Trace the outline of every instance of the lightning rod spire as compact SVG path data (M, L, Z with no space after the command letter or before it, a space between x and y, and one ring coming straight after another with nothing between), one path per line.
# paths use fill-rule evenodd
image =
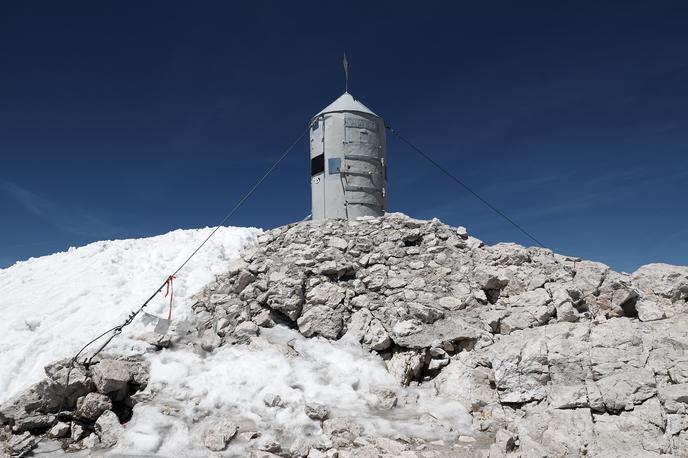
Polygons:
M348 92L349 69L349 65L346 54L344 51L343 60L343 64L345 75L345 92Z

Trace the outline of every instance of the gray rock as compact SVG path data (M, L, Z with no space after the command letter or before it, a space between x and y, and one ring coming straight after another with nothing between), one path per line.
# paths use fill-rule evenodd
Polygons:
M637 314L635 306L639 296L638 292L633 288L630 277L624 274L619 274L610 270L607 274L603 283L599 289L599 293L593 301L598 309L598 315L604 313L606 317L633 316Z
M639 404L657 394L657 390L654 375L651 371L644 369L630 369L624 371L615 373L601 379L596 382L602 397L602 402L608 412L618 412L624 410L632 410L635 404ZM686 399L688 403L688 394L686 394Z
M210 304L222 304L226 303L230 301L232 297L228 294L212 294L209 300Z
M253 320L259 327L271 328L277 324L270 310L262 310L259 314L254 317Z
M495 444L498 450L495 454L502 454L511 452L515 449L518 438L516 435L511 432L504 429L500 429L497 433L495 439Z
M447 342L466 342L475 341L486 333L480 327L468 322L461 317L460 312L456 312L453 314L447 314L444 318L427 325L420 324L414 333L405 335L396 334L392 339L400 346L413 349L418 349L431 347L436 341Z
M48 431L48 436L52 438L61 438L69 435L70 427L69 423L59 421Z
M354 263L348 263L340 261L325 261L318 265L318 267L314 270L321 275L332 276L340 279L346 276L355 275L356 267Z
M407 385L414 379L420 376L422 370L425 363L425 351L414 350L395 352L390 359L386 363L387 369L401 385Z
M265 304L270 308L285 315L291 320L296 320L301 313L303 304L302 286L288 286L280 285L270 289L266 294Z
M72 441L76 442L80 440L88 435L88 431L82 423L77 422L73 421L71 424L71 437Z
M12 435L6 443L6 448L10 456L23 456L28 453L35 448L37 444L38 438L33 436L29 432L25 432L19 435Z
M402 278L397 277L393 277L388 279L387 286L392 289L402 288L408 284L408 281Z
M72 365L70 360L63 360L49 365L44 368L46 374L51 382L58 385L61 396L67 396L67 405L72 406L78 397L82 396L93 390L93 383L85 368L76 362ZM52 395L48 392L55 388L53 384L48 384L52 386L45 385L40 391L42 396L50 396Z
M547 387L547 397L549 405L554 408L561 409L569 409L589 406L588 397L588 387L583 383L571 385L557 384L549 384ZM604 403L600 397L600 400L598 406L602 407Z
M432 358L427 365L426 370L431 373L437 371L443 367L449 364L450 362L449 358Z
M156 332L147 332L142 334L135 337L137 339L147 343L159 349L164 348L170 348L173 344L173 336L169 333L164 334L160 334Z
M38 382L6 401L0 407L0 423L13 423L24 417L49 413L55 413L61 408L71 408L75 405L77 398L86 394L94 389L93 383L81 366L75 365L70 372L68 361L61 361L45 367L47 378Z
M466 240L466 245L469 249L474 250L475 250L484 246L484 243L480 240L476 238L469 235L467 239Z
M475 272L475 279L481 289L502 289L508 284L509 280L507 276L504 273L497 269L484 268Z
M407 320L405 321L401 321L394 325L393 330L394 335L400 337L404 337L419 332L423 329L423 324L418 320Z
M55 415L40 415L30 415L22 417L16 419L12 429L15 434L37 429L43 429L52 425L55 420Z
M635 310L637 311L638 317L641 321L652 321L662 319L666 317L664 310L658 303L650 300L639 300L635 305Z
M398 399L397 392L396 394L395 390L389 387L376 387L370 391L377 396L376 407L383 410L391 410L397 405Z
M524 456L586 456L588 448L593 441L594 433L593 417L588 409L547 410L535 408L526 411L525 416L517 421L519 452Z
M124 428L120 423L116 414L110 410L107 410L99 416L95 423L95 432L99 440L99 446L103 448L110 448L116 445L119 439L124 434Z
M556 314L558 321L573 322L580 320L578 314L571 301L564 301L555 306Z
M353 297L350 302L351 305L356 308L375 309L375 302L372 297L366 294L364 294Z
M598 290L603 283L609 270L609 267L601 263L583 260L575 263L575 270L574 285L585 295L589 295Z
M509 339L504 339L498 342L490 348L491 360L497 390L500 392L500 401L506 403L522 403L542 400L547 396L545 387L550 377L547 356L547 343L542 332L520 332L512 333Z
M315 446L321 444L316 440L309 437L305 437L297 437L293 440L292 440L287 449L283 453L286 455L294 457L307 457L311 449Z
M237 325L234 331L235 335L240 337L245 336L254 336L258 335L259 331L258 326L254 322L250 321L246 321Z
M532 291L524 292L509 299L511 307L540 307L545 306L551 302L551 298L548 292L543 288L539 288Z
M459 310L465 307L465 304L459 299L454 297L446 296L448 297L443 297L439 299L439 305L443 308L450 311Z
M130 384L134 384L137 389L141 390L145 389L148 383L150 372L150 364L147 360L139 359L129 358L125 361L128 367L131 377Z
M124 361L108 359L104 359L92 366L91 371L93 381L99 393L108 394L126 388L132 377L130 373L128 364Z
M347 334L351 335L355 338L360 341L362 340L373 318L372 314L369 310L365 309L360 309L353 313L350 317L347 330Z
M425 323L432 323L444 317L445 313L441 310L439 310L433 307L423 305L419 303L414 302L410 302L406 304L408 308L408 313L414 318L418 319Z
M666 417L666 433L673 436L678 434L684 431L688 431L688 416L684 415L676 414L667 414Z
M242 270L238 275L236 280L234 289L235 293L240 293L250 284L254 282L256 278L254 274L246 270Z
M667 413L688 414L688 383L679 384L667 385L659 388L658 391L659 398L663 405Z
M327 246L339 249L340 250L344 250L348 247L348 243L343 239L338 237L330 237L327 241Z
M413 279L409 286L413 289L417 290L422 289L426 287L426 281L422 278L418 277Z
M311 448L308 453L307 458L339 458L339 453L334 449L330 449L326 451L322 451L315 448Z
M425 264L421 261L412 261L407 265L413 270L419 270L424 268L425 266Z
M501 320L507 316L508 312L502 309L503 310L486 310L481 312L480 316L482 320L489 328L493 333L499 333Z
M264 396L263 400L264 404L269 407L284 407L284 403L281 397L278 395L272 393L268 393Z
M89 393L85 397L77 399L77 404L76 415L82 418L95 421L103 412L112 408L112 400L107 396L100 393Z
M371 291L377 291L381 289L385 285L386 281L386 275L382 274L378 274L374 275L370 275L363 278L362 280L365 286Z
M217 348L221 345L222 341L218 334L212 329L208 329L203 332L200 344L202 349L208 352L212 352L213 350Z
M379 351L383 351L389 348L393 342L380 320L376 319L372 319L362 341L366 345L372 350Z
M218 452L224 450L229 442L235 437L238 431L239 427L235 424L229 421L222 419L212 420L210 425L207 427L203 437L203 443L209 450Z
M248 454L248 458L282 458L281 456L264 450L250 450L250 453Z
M336 284L324 282L311 289L306 295L306 299L309 304L320 305L318 304L326 305L330 307L334 307L340 304L345 298L344 290Z
M462 226L458 226L456 229L456 234L463 239L467 239L468 237L468 232L466 228Z
M360 309L351 316L347 332L372 350L381 351L390 347L393 342L379 319L373 317L372 313L366 309Z
M99 440L96 434L95 433L91 433L86 436L81 442L81 447L86 449L90 449L95 447L99 442Z
M312 419L322 421L326 419L329 414L329 410L327 407L320 404L310 403L306 403L304 408L307 416Z
M541 306L534 306L511 308L508 315L500 321L500 332L503 334L509 334L514 331L540 326L548 323L553 314L553 307L543 305Z
M362 434L363 428L352 419L343 417L337 417L339 418L326 419L323 423L323 433L329 436L337 443L345 445L349 444Z
M389 454L393 456L399 456L408 449L408 445L398 441L383 437L377 437L374 441L376 447L385 453Z
M665 438L662 430L630 412L624 412L619 415L610 415L606 414L594 415L594 423L595 436L589 448L589 455L594 456L626 457L630 455L641 457L659 456L668 453L670 449L670 444Z
M632 275L633 283L642 291L649 295L654 295L660 298L664 298L672 302L677 302L688 299L688 266L675 266L666 264L656 263L642 266Z
M309 337L317 335L330 339L337 339L340 335L343 327L342 312L323 305L319 305L311 308L302 314L297 321L300 332L305 336Z

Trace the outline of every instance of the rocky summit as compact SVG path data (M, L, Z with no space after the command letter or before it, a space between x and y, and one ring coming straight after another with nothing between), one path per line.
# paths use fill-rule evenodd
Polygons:
M241 420L223 418L207 429L204 441L209 450L222 454L231 442L244 440L251 456L320 457L377 456L434 457L454 456L527 457L602 456L607 457L688 456L688 268L651 263L630 274L616 272L601 263L555 254L551 250L506 243L488 246L470 235L464 227L451 227L437 220L423 221L391 213L383 217L296 223L263 233L255 247L247 251L197 297L193 305L198 331L165 337L163 347L186 342L209 354L229 345L252 345L269 327L286 326L309 338L354 340L381 359L400 387L430 387L433 396L461 403L472 418L472 428L444 440L428 441L409 433L404 436L368 435L355 419L335 416L330 406L306 405L305 410L321 440L308 443L260 442L260 432L242 431ZM124 388L131 378L107 389L112 380L93 377L94 388L75 393L71 402L80 422L95 422L110 407L108 393ZM390 413L414 403L390 389L379 391L378 408ZM440 416L424 413L421 420L436 429L451 432L455 427ZM280 408L286 403L276 394L263 399L267 407ZM12 419L16 434L30 430L16 414ZM41 427L54 423L45 418Z

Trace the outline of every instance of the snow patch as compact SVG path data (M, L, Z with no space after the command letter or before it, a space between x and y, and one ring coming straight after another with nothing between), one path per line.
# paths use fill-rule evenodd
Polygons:
M194 230L176 230L160 236L138 239L102 241L48 256L30 259L0 270L0 378L0 403L43 377L43 367L57 359L72 356L91 338L122 321L146 299L213 229L206 228ZM189 299L226 269L228 261L237 257L242 249L254 243L261 230L249 228L222 227L179 274L174 284L175 303L173 318L183 319L191 314ZM138 319L108 347L108 351L126 354L143 352L148 345L129 337L145 332L143 324ZM168 301L160 294L145 310L150 313L166 317Z
M203 456L204 448L200 441L205 422L217 418L228 418L240 424L243 431L260 431L264 442L276 441L287 445L292 438L319 438L322 432L319 423L305 414L305 403L325 405L331 410L331 417L352 417L371 436L414 436L430 440L447 438L471 431L471 417L460 402L434 396L429 387L401 388L387 370L381 358L363 349L359 343L345 337L336 342L320 338L306 338L294 330L279 326L271 329L261 329L262 335L250 345L224 346L206 356L187 351L163 351L151 358L152 364L149 391L155 394L155 404L168 407L168 416L149 406L137 406L123 438L113 453L128 454L143 452L165 454L181 448L190 456ZM395 391L401 402L406 397L418 398L418 402L388 410L378 408L376 390L383 387ZM421 417L427 413L454 427L454 432L441 431ZM268 406L264 400L267 395L278 395L282 400L281 406ZM233 443L236 456L244 456L246 450Z

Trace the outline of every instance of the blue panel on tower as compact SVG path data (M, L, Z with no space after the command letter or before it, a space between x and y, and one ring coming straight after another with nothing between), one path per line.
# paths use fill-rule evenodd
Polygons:
M329 158L328 161L328 174L339 174L341 165L341 158Z

